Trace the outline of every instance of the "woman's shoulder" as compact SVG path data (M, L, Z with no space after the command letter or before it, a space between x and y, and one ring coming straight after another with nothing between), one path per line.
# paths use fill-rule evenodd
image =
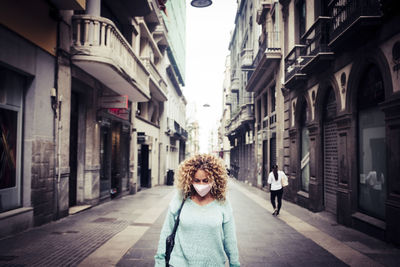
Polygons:
M231 212L232 210L231 204L229 199L227 198L224 199L226 200L216 200L216 202L224 212Z
M169 208L172 213L175 214L177 213L182 203L183 198L183 194L181 190L175 190L174 195L171 201L170 200Z
M229 221L230 221L233 216L233 212L231 204L228 198L227 198L223 201L217 201L218 205L219 204L221 215L222 213L223 218L223 222L225 223Z

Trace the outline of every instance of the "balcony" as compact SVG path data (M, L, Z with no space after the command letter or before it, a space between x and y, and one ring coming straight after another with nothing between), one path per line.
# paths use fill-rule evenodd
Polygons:
M153 37L155 41L156 41L161 52L162 53L164 53L165 50L168 45L167 29L166 28L163 21L160 24L156 26L154 31L153 33Z
M175 120L174 122L174 130L175 128L174 137L176 138L186 140L188 136L187 131L182 128Z
M231 94L227 95L225 97L225 105L232 105L233 101Z
M243 69L250 68L252 66L253 60L253 49L248 49L246 48L242 50L240 54L241 58L241 68L245 68Z
M306 46L304 45L295 45L295 46L289 53L286 57L285 60L285 87L290 88L294 88L299 85L301 85L303 81L304 82L306 78L306 74L301 72L301 69L303 65L303 59L301 55L302 50L304 50Z
M231 91L233 92L235 92L239 91L240 87L239 79L238 77L234 77L231 81Z
M334 54L328 46L329 38L329 29L331 18L329 17L319 17L306 33L302 36L301 42L306 46L302 49L301 53L303 61L302 64L303 66L301 70L302 72L307 74L312 72L317 69L325 69L333 58Z
M127 95L131 101L144 102L150 100L149 83L149 73L130 45L116 27L112 21L105 18L88 15L77 15L72 17L73 43L71 48L72 54L72 62L97 79L115 92L121 95Z
M257 11L256 18L257 23L260 24L264 23L266 15L266 14L271 8L273 4L272 5L272 0L261 0L259 4L259 7Z
M145 21L144 21L142 17L141 19L137 19L139 25L141 30L141 45L143 44L147 45L151 47L151 50L154 56L155 61L161 60L161 59L163 56L160 50L159 49L157 44Z
M260 35L260 47L254 62L255 69L248 82L246 88L247 91L252 92L256 92L262 89L265 82L272 77L273 71L278 67L281 60L282 56L280 45L280 33L276 31L270 32Z
M246 122L253 121L254 119L254 111L253 104L249 103L242 105L240 113L240 120L241 124L245 123Z
M235 110L232 114L231 120L229 121L225 127L227 134L228 135L229 135L236 131L247 123L254 121L254 109L253 104L249 103L241 105L237 110Z
M157 69L157 68L153 62L148 58L142 58L143 62L150 74L150 90L152 94L157 100L162 101L166 101L167 99L167 85L163 78Z
M371 36L371 32L379 25L382 14L379 0L331 0L328 6L328 13L331 18L332 16L332 21L329 32L330 38L329 46L336 50L343 47L348 47L350 48L357 47L365 41L363 37L367 38Z

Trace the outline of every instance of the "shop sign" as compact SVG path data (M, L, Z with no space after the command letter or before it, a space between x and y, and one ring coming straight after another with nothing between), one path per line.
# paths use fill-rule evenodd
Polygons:
M106 96L100 97L100 106L101 108L110 109L127 109L128 107L128 96L126 95L122 95L118 96Z
M124 120L129 120L129 117L130 109L124 108L108 108L107 111L108 113L113 115Z

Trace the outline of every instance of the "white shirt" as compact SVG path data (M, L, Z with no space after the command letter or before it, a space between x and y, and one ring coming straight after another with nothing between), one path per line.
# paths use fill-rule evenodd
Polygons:
M278 179L276 180L273 172L270 172L268 178L268 184L271 184L271 190L275 191L276 190L280 190L282 187L282 177L286 177L287 178L284 172L282 171L278 171Z

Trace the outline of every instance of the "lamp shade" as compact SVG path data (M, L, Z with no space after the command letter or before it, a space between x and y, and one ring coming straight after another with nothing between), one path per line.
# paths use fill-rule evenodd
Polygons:
M203 7L207 7L211 5L212 3L212 1L210 0L192 0L191 3L192 6L195 7L201 8Z

